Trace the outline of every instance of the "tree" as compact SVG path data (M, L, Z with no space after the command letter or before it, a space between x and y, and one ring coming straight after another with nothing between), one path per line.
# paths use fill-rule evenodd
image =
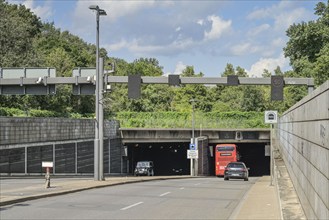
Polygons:
M303 22L299 24L294 24L289 27L287 31L287 36L290 38L284 50L285 56L290 58L290 62L294 70L299 76L306 77L313 77L317 86L329 79L329 72L327 67L329 52L328 48L329 40L329 0L328 0L327 4L320 2L316 5L315 14L319 16L316 21Z
M39 18L23 5L12 5L7 3L3 0L0 0L0 49L0 67L18 67L37 66L39 63L33 43L35 38L40 34L40 28L43 26Z
M277 66L275 70L274 68L274 74L277 76L282 76L283 75L283 71L282 73L280 66Z
M227 64L223 73L222 72L222 77L225 77L229 75L235 75L235 70L233 65L229 63L227 63Z
M158 61L156 59L152 58L146 59L148 58L141 58L134 61L134 62L129 65L128 74L130 74L134 75L139 74L143 76L161 76L163 73L162 68L164 68L160 66Z
M263 93L260 87L252 86L245 86L243 92L243 96L241 104L241 107L243 111L255 111L259 112L264 111L264 105L265 101L264 98Z
M263 72L262 77L266 78L267 77L271 77L271 75L272 75L270 71L266 69L264 69Z
M236 75L238 75L240 77L248 77L248 75L245 69L239 66L237 66L236 69Z

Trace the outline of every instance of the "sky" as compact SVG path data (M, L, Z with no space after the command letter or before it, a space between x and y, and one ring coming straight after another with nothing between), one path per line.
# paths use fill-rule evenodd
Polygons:
M97 5L107 12L107 16L100 16L100 46L106 49L109 57L116 57L131 62L140 58L156 58L162 67L165 74L180 74L188 66L193 66L196 74L202 72L205 77L220 77L228 63L244 68L251 77L261 77L264 68L272 72L278 66L284 71L290 70L289 59L284 57L283 49L289 39L286 35L287 28L294 23L307 22L317 18L314 14L314 9L319 0L310 0L306 1L296 0L259 0L253 1L243 0L95 0L7 0L12 4L23 4L38 16L44 22L54 22L55 27L78 36L88 43L96 44L96 17L95 12L89 9L89 5Z

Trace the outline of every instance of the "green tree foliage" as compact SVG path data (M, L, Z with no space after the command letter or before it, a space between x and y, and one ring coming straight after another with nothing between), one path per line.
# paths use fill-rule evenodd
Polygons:
M245 89L246 91L246 86L217 86L217 90L218 96L217 100L221 102L223 104L225 103L224 109L231 111L241 111L243 110L244 94ZM222 77L226 77L230 75L236 75L240 77L248 77L248 76L245 70L239 66L235 68L232 64L228 63L224 71L221 75ZM216 109L221 109L217 103ZM250 96L250 100L256 97Z
M5 67L20 67L35 66L39 64L36 53L33 43L35 39L40 33L40 28L43 26L39 18L23 5L13 5L9 4L3 0L0 0L0 49L0 66Z
M243 90L242 100L241 103L241 107L242 111L253 111L262 112L265 110L264 105L265 102L262 89L260 88L262 87L249 86L245 86Z
M128 70L128 74L134 75L138 75L139 74L143 76L161 76L163 72L162 73L162 68L164 68L159 65L158 59L157 61L155 58L146 59L148 58L141 58L134 61L134 62L130 64Z
M57 64L56 68L59 76L65 76L70 75L73 67L90 67L95 66L96 58L95 59L96 47L93 45L89 45L82 40L78 37L71 34L67 31L62 32L60 29L55 28L54 23L45 23L42 27L40 36L36 39L35 45L38 50L38 53L43 57L44 63L53 65ZM106 52L103 48L100 51L101 56L107 59ZM72 68L66 72L61 72L65 66ZM59 55L56 62L53 56Z
M315 21L303 22L299 24L292 24L287 31L287 36L290 38L284 50L285 56L290 58L291 64L298 75L304 77L313 77L317 86L329 79L328 59L329 53L329 5L329 0L327 4L320 2L316 5L315 14L320 17Z

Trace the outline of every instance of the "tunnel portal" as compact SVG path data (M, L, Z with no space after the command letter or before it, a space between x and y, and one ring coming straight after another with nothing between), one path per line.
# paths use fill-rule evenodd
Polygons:
M158 176L165 175L190 175L190 159L187 159L187 151L189 148L190 143L186 142L176 142L170 143L166 142L164 143L131 143L127 144L129 165L129 173L133 173L135 167L138 161L143 161L148 160L154 162L154 174ZM239 161L243 162L250 168L249 173L250 176L257 176L270 175L270 156L266 154L265 143L234 143L237 144L240 157ZM207 155L206 158L210 172L206 175L215 175L215 167L214 152L209 152L215 149L216 144L210 143L211 147L206 146L204 151Z

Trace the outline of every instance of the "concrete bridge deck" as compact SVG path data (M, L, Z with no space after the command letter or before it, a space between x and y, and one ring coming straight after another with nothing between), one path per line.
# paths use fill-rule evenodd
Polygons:
M121 137L123 143L157 143L164 142L162 143L171 142L190 142L191 140L193 129L171 128L167 129L163 128L120 128ZM201 129L194 129L194 136L197 137L203 136L207 137L210 143L270 143L270 129Z

